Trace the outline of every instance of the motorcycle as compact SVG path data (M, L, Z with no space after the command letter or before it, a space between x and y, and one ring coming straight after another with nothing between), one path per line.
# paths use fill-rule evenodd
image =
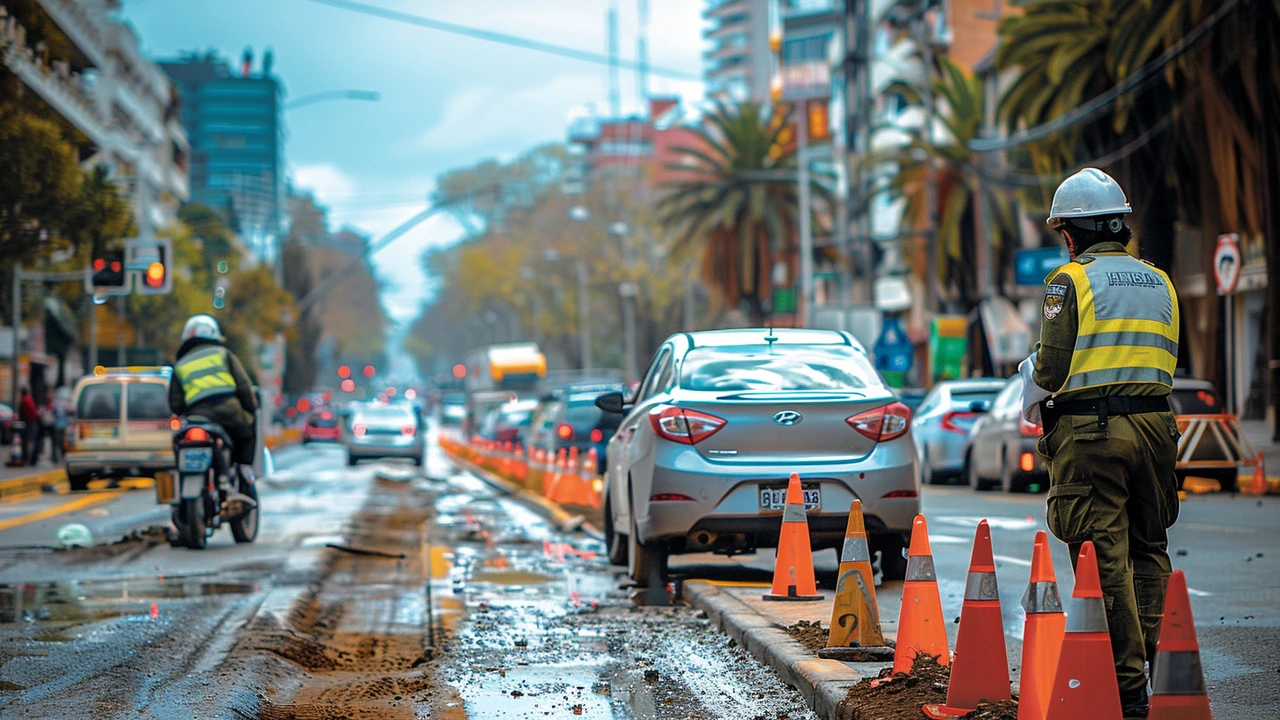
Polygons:
M239 465L232 461L232 442L222 427L196 415L182 419L174 433L174 444L176 474L174 492L170 503L172 520L177 532L170 544L199 550L205 547L209 537L224 524L229 526L236 543L250 543L256 539L259 525L258 493L252 472L242 472Z

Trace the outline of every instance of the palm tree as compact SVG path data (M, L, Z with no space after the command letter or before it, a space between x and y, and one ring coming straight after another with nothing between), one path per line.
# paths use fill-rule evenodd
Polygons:
M770 276L774 264L784 262L793 278L798 257L796 229L798 224L797 159L794 146L788 147L792 114L789 109L762 107L749 102L731 106L718 102L703 126L693 130L698 145L675 148L682 159L667 166L681 177L668 183L658 206L659 222L674 235L674 253L701 252L703 280L730 306L744 305L753 323L761 323L772 300ZM828 176L815 171L812 176L813 205L824 210L817 217L830 217L829 208L834 207Z

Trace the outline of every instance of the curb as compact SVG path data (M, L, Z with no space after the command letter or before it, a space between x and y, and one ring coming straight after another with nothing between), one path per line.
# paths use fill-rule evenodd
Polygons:
M579 530L595 539L603 542L603 533L592 525L584 521L581 515L572 514L559 504L497 476L467 460L452 454L446 453L450 460L464 468L479 479L505 495L512 495L522 502L533 507L564 532Z
M66 482L66 474L63 469L45 471L0 481L0 503L16 502L33 498L43 493L48 486L56 491L58 486L64 486Z
M761 662L769 666L782 681L800 692L807 704L819 717L835 720L840 703L844 701L850 688L864 679L864 675L845 663L818 658L773 622L737 599L704 581L686 581L682 587L683 598L693 606L705 612L712 623Z

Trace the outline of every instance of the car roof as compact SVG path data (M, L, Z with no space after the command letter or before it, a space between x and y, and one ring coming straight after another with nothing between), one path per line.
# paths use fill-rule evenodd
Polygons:
M997 391L1001 389L1008 383L1008 379L998 378L986 378L943 381L938 386L952 392L959 391L993 390Z
M819 345L848 346L863 350L861 344L849 334L842 332L827 330L778 328L749 328L692 332L683 334L691 347L720 347L757 344L765 345L769 337L775 338L773 344L784 345Z
M1216 393L1216 389L1212 382L1203 379L1174 377L1172 389L1179 390L1212 391Z

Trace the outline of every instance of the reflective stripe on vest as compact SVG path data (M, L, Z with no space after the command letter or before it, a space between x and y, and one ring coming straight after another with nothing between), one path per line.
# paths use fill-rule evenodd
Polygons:
M1170 387L1177 359L1179 315L1176 292L1166 273L1125 254L1102 254L1082 256L1083 262L1069 262L1049 277L1064 273L1071 277L1076 290L1078 330L1068 377L1060 391L1071 391L1114 384L1154 383Z
M189 406L202 401L226 395L233 395L236 391L236 384L227 359L227 351L219 346L205 346L194 350L182 358L175 367L175 373L183 388L185 403Z

